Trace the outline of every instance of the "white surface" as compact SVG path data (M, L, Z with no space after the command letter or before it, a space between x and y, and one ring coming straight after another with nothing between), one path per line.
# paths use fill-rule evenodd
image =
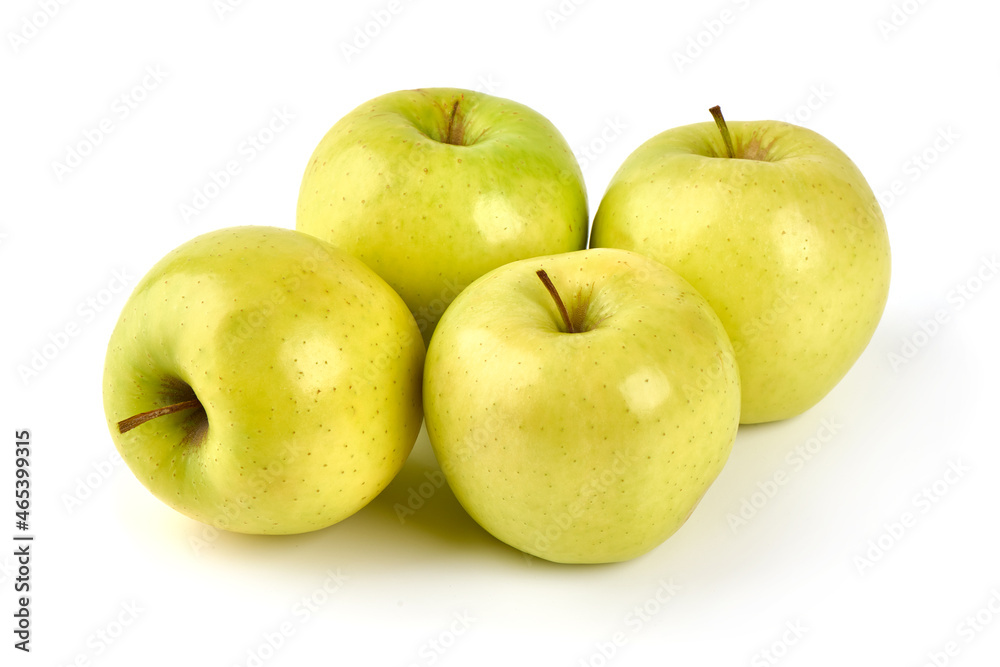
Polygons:
M549 665L924 665L935 652L939 665L994 666L1000 654L1000 565L997 334L1000 281L984 262L1000 252L996 207L998 7L989 3L848 0L831 6L781 0L701 3L576 2L479 4L440 0L352 3L243 1L220 19L214 1L167 3L7 1L1 12L0 82L3 91L0 220L5 360L0 540L13 544L13 431L33 431L33 653L12 649L12 546L0 548L3 664L255 664L247 654L290 632L261 664L440 665L544 664ZM524 103L546 114L584 156L592 215L614 170L635 147L663 129L708 119L707 107L719 102L730 119L785 118L790 113L846 150L878 192L899 180L902 192L885 210L894 254L890 300L873 342L847 378L819 406L791 421L741 430L731 460L690 521L662 547L630 563L598 567L559 566L523 557L478 529L443 488L402 524L394 511L435 465L424 434L399 478L372 504L342 524L313 534L271 539L214 533L159 504L122 465L104 465L115 453L103 419L100 383L105 344L129 289L109 293L124 270L129 288L165 252L198 233L238 224L293 226L298 184L312 147L340 116L373 96L396 89L436 85L480 88ZM242 169L203 212L187 222L178 211L231 159ZM107 117L113 131L61 182L51 166ZM23 382L17 368L71 322L80 330L36 378ZM350 63L339 46L390 5L398 12ZM277 108L295 116L253 160L242 143L266 126ZM58 6L56 14L16 51L10 40L46 5ZM693 63L678 69L673 56L698 37L707 45ZM765 504L754 493L780 470L788 479ZM125 118L120 97L145 80L149 89ZM744 527L729 524L745 498L762 505ZM890 358L906 339L920 346L913 358L894 368ZM890 548L862 572L856 561L878 540ZM348 577L332 595L322 591L331 571ZM887 530L908 512L914 519L897 540ZM948 319L930 335L919 332L938 310ZM791 451L810 444L819 451L800 465ZM90 495L70 510L65 500L90 484ZM900 29L884 37L878 24L894 15ZM561 7L574 12L553 27L547 14ZM606 662L598 652L617 637L622 644ZM915 171L912 157L926 151L934 163ZM969 300L954 290L981 287ZM935 503L917 496L936 487Z

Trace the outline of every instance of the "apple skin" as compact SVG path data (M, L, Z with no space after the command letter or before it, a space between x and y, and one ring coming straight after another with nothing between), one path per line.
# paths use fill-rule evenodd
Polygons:
M412 448L422 422L421 383L424 346L411 314L398 296L362 262L317 239L292 230L264 227L236 227L203 234L170 252L139 282L123 309L108 345L103 383L106 420L117 449L138 480L164 503L193 519L237 533L288 534L322 529L351 515L377 495L397 473ZM120 435L116 423L129 416L196 397L204 407L158 417Z
M564 563L604 563L631 559L661 544L685 522L728 458L739 423L740 389L734 354L721 322L707 303L688 283L661 264L632 252L604 248L518 261L487 273L464 291L443 315L429 346L424 375L425 418L430 441L451 489L472 518L497 538L533 556ZM544 268L570 311L582 315L584 332L567 333L553 299L535 273Z
M393 91L363 104L338 121L315 148L302 179L297 208L297 229L324 239L362 259L399 293L414 315L427 342L443 310L465 286L488 271L516 259L585 249L589 219L583 176L571 148L550 121L528 107L506 99L452 87Z
M726 327L736 352L742 379L742 423L770 422L795 416L815 405L842 379L870 342L886 303L890 278L890 247L884 219L873 192L854 163L832 143L812 130L777 121L728 122L737 150L737 159L728 158L717 126L709 122L674 128L649 140L630 155L611 180L594 219L590 246L635 250L664 263L689 281L711 304Z

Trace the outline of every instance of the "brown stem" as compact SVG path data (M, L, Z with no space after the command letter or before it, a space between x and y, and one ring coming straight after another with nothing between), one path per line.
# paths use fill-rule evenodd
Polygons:
M447 133L445 143L453 145L464 145L464 121L458 113L460 103L462 98L455 100L449 120Z
M731 135L721 110L720 106L717 105L709 109L721 134L729 158L734 158L735 156Z
M552 298L555 302L562 318L567 328L567 333L576 333L575 329L566 307L557 290L547 274L545 270L537 270L536 274L545 286Z
M173 413L189 409L201 407L201 403L196 399L192 399L152 410L138 414L126 419L119 421L117 425L120 433L124 433L150 420Z

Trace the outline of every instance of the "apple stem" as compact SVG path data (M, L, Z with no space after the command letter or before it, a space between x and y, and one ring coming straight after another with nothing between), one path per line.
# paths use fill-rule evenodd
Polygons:
M731 135L721 110L720 106L717 105L709 109L721 134L729 158L734 158L735 156Z
M132 429L150 420L173 413L194 408L202 407L200 401L196 399L192 399L152 410L138 414L118 422L118 426L119 432L123 434Z
M455 100L451 112L448 125L448 130L445 143L453 145L463 145L464 139L464 129L460 117L458 123L456 123L456 118L458 114L459 106L462 98Z
M539 269L536 274L545 286L547 290L556 304L562 318L567 328L567 333L576 333L575 329L566 307L557 290L544 269Z

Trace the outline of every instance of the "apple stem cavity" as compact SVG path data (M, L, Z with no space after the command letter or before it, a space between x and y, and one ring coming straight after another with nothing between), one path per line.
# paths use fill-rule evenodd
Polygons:
M557 290L544 269L539 269L536 274L545 286L556 305L559 311L565 325L568 333L577 333L576 329L565 305Z
M735 153L731 135L721 110L720 106L716 105L709 109L719 130L726 148L727 154L729 158L735 158Z
M153 419L170 414L194 408L198 408L203 407L198 399L192 399L152 410L138 414L118 422L118 426L119 432L123 434L144 423Z

